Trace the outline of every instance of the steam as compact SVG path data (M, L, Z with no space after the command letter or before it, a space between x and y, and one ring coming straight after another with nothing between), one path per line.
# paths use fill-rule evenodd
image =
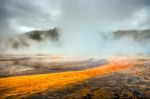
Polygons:
M145 29L149 28L146 24L142 25L147 19L149 16L147 10L142 8L142 5L140 5L138 0L137 1L129 2L133 4L134 5L130 5L128 1L123 3L130 8L130 10L124 6L117 5L124 2L122 0L113 1L110 5L109 1L101 1L93 2L89 0L86 1L86 2L78 0L80 1L67 1L62 4L63 10L63 16L60 23L60 27L62 28L62 41L66 49L66 52L70 54L93 55L129 55L144 54L148 54L150 53L149 49L150 47L148 41L143 43L137 42L134 38L130 37L122 37L119 39L114 37L114 31L120 29L132 29ZM143 33L139 34L141 35L141 36L146 34ZM118 7L122 9L120 11Z
M150 21L149 8L150 4L149 0L125 0L127 1L121 0L112 0L110 3L110 0L60 0L46 0L38 2L34 0L30 1L29 6L27 1L17 2L17 0L13 0L10 2L4 2L5 6L0 8L7 8L3 11L9 13L9 17L6 17L7 19L3 16L0 20L4 19L8 22L2 22L7 24L8 29L4 28L2 32L6 31L9 34L13 35L16 42L22 42L24 45L19 46L15 48L12 48L9 39L5 38L6 39L1 40L0 50L10 53L40 53L56 55L71 55L84 56L99 55L97 56L106 55L130 55L145 54L149 54L150 44L149 45L150 38L147 39L143 38L141 42L137 41L134 37L130 36L123 35L122 37L118 38L115 37L114 32L118 30L138 30L143 33L136 35L145 35L145 32L139 30L150 29L149 19ZM25 36L25 39L23 33L28 31L37 30L43 33L49 29L53 27L59 28L58 34L59 32L59 40L53 42L52 38L48 38L50 39L45 38L41 41L34 40ZM15 35L9 32L13 29L19 33L21 34L16 34ZM20 35L24 38L24 41L20 40ZM4 27L0 24L1 28ZM28 18L24 18L25 15ZM15 13L11 13L14 11Z

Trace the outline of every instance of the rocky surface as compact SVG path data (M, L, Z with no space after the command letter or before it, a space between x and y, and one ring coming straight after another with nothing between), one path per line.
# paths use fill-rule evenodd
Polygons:
M65 99L150 99L150 60L148 59L139 59L137 64L136 65L125 70L109 74L110 75L99 76L71 85L63 86L65 87L57 90L51 90L43 92L38 93L33 95L28 98L33 99L38 99L36 98L48 99L60 99L58 98Z
M77 60L64 61L63 58L59 57L45 56L41 55L32 57L30 56L18 55L17 57L16 55L12 56L10 55L0 56L0 77L4 77L20 75L38 74L49 73L59 72L68 71L72 71L85 69L94 67L106 64L108 63L108 61L104 59L94 59L90 58L85 59L81 60L83 59L77 61Z

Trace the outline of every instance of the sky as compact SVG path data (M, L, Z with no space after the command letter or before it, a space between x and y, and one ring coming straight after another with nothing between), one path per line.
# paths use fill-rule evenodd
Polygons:
M86 52L88 53L92 51L97 53L99 51L103 52L105 50L113 47L115 51L116 49L115 45L118 48L127 41L125 39L122 44L117 41L114 41L114 46L107 46L102 49L96 46L101 46L105 45L103 38L98 34L108 33L106 34L112 35L111 32L122 29L124 30L137 29L146 29L150 28L150 0L0 0L0 35L20 34L26 32L33 30L44 30L49 29L55 27L59 28L61 31L61 41L65 47L60 51L62 52L64 50L70 53L74 53L74 49L78 50L79 49L81 53ZM133 51L137 50L137 45L133 43L134 47L130 49ZM109 41L106 45L112 45ZM126 43L127 45L133 41ZM109 53L108 49L106 52Z
M148 0L95 0L44 0L39 0L41 1L33 0L1 0L0 3L0 34L17 33L21 33L25 31L28 31L36 29L48 29L52 27L58 27L62 28L69 27L69 28L73 26L73 25L77 25L82 24L82 25L89 24L94 24L96 28L102 31L107 31L121 29L121 28L125 29L132 28L130 29L139 28L149 28L150 24L149 23L150 17L149 13L150 1Z

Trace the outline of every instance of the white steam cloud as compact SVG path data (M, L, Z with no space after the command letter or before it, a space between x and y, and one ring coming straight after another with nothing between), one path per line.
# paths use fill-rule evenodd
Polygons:
M17 51L21 52L40 53L45 53L57 55L115 55L119 55L148 54L150 53L150 47L149 40L142 43L138 42L130 37L115 38L113 32L120 29L127 30L138 29L136 30L143 29L150 29L150 16L149 12L150 8L150 4L149 0L107 0L48 0L44 0L40 1L32 0L11 0L13 1L6 0L3 5L5 9L4 11L2 10L1 12L7 12L9 16L5 19L8 24L6 30L2 29L1 34L5 34L4 32L10 35L10 31L18 33L22 33L28 31L36 29L37 30L43 30L55 27L59 28L60 38L58 42L54 43L48 40L39 43L32 41L30 43L32 47L30 46L26 48L14 49L13 52ZM1 20L6 17L0 16ZM13 50L8 48L8 52ZM0 28L4 28L0 24ZM12 31L13 28L16 31Z

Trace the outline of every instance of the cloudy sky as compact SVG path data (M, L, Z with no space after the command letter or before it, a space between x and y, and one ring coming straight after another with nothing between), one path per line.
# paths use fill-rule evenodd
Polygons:
M78 27L94 27L100 30L101 31L107 31L120 29L124 29L149 28L150 26L150 14L149 16L150 8L149 10L150 4L150 0L37 0L0 0L0 34L19 33L36 29L48 29L54 27L58 27L63 28L65 29L74 27L75 30L77 26Z
M1 35L19 34L33 30L46 30L55 27L59 28L60 39L57 45L50 41L41 43L37 42L32 42L26 41L30 46L26 48L21 48L20 51L31 52L47 52L51 54L74 54L79 55L83 54L88 55L86 54L94 55L102 54L123 53L135 54L144 53L149 53L150 46L149 41L143 44L132 39L127 38L123 39L110 39L113 34L112 32L117 30L144 29L150 29L150 0L0 0L0 36L3 38ZM9 50L9 46L12 44L5 44L6 41L1 40L0 49L3 49L3 51ZM108 39L104 39L104 35L107 35ZM20 49L12 49L17 52Z

